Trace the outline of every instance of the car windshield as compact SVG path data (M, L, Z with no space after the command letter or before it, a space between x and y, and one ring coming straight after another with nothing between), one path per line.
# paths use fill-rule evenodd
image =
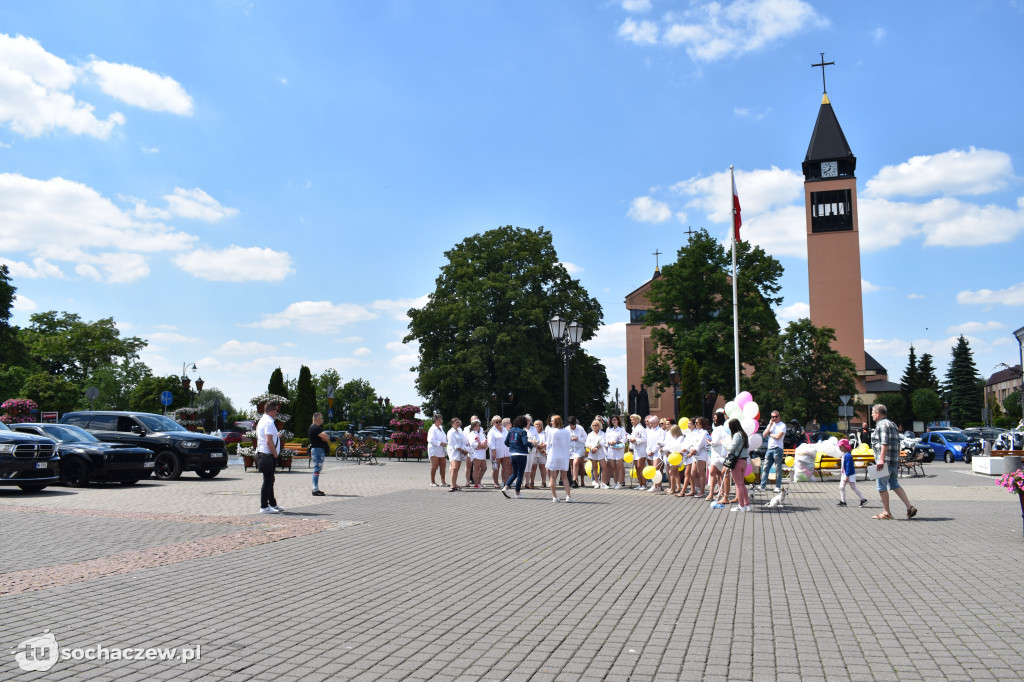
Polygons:
M40 427L46 436L60 443L93 443L99 441L93 435L78 427L68 425L48 424Z
M187 429L176 422L168 418L161 415L147 414L134 415L144 426L147 431L157 432L180 431L187 431Z
M8 427L2 422L0 422L0 431L10 431L9 427Z
M943 432L942 435L947 442L966 442L968 439L962 433L952 432Z

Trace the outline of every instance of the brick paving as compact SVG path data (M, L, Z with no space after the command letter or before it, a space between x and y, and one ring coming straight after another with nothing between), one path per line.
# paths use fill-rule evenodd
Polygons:
M962 464L928 464L928 477L904 479L921 516L909 522L893 495L894 522L873 521L881 506L871 484L861 483L869 507L836 508L836 482L794 484L786 507L743 514L709 510L705 502L630 491L578 490L576 504L552 504L546 491L527 491L528 500L507 500L493 489L452 492L428 487L426 463L392 463L375 467L328 461L321 483L328 496L310 497L308 472L300 467L278 476L278 500L289 512L281 517L252 516L259 524L325 522L307 535L271 537L256 545L104 575L91 575L56 586L0 597L0 679L93 680L381 680L927 680L1020 679L1024 664L1022 520L1018 500ZM259 476L236 468L209 482L186 475L180 481L78 490L54 488L32 496L0 489L0 579L17 570L59 570L62 565L137 552L148 555L232 535L258 505ZM61 647L202 647L200 661L59 661L46 673L22 673L13 657L18 643L49 628ZM757 492L755 505L771 496Z

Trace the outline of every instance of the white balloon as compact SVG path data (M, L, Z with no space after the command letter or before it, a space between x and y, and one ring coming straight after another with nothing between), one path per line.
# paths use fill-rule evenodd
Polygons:
M758 433L754 433L748 437L749 448L752 452L756 450L761 446L763 441L762 436Z
M725 410L727 416L731 418L735 418L743 415L742 414L741 411L734 401L730 401L725 404L723 409Z
M744 418L740 420L741 426L748 437L756 432L757 428L757 424L755 420L748 418Z
M751 401L745 404L742 409L743 416L752 419L756 419L759 413L759 407L756 402Z

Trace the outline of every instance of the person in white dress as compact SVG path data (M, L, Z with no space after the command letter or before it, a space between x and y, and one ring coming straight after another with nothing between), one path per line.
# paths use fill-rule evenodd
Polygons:
M715 500L716 488L717 483L717 494L719 498L717 504L725 504L722 498L727 499L729 491L729 483L731 476L723 475L725 456L731 444L731 435L726 424L726 417L724 409L719 408L715 413L709 453L709 491L706 500L711 501Z
M700 416L691 420L691 424L695 424L691 437L691 454L694 458L692 474L692 494L696 497L704 497L707 483L707 466L709 457L710 423L706 417Z
M681 473L685 467L685 453L687 436L677 424L672 424L668 431L662 445L662 458L664 470L669 482L669 493L678 496L682 490L681 479ZM669 461L673 454L678 454L682 458L680 464L674 465Z
M548 471L553 503L558 501L557 494L557 483L560 472L562 478L567 502L573 502L568 471L569 460L570 435L568 430L564 428L561 416L557 415L552 415L549 420L549 426L545 431L545 438L547 457L546 466Z
M609 426L605 433L606 448L605 452L608 472L603 480L605 484L614 489L621 489L625 481L624 471L625 471L623 459L628 440L628 436L625 429L622 425L622 418L618 415L612 415L609 421Z
M469 433L467 438L469 442L471 455L472 471L467 486L475 485L476 487L480 487L480 483L486 469L487 451L488 443L487 438L478 419L474 419L471 424Z
M501 468L501 462L505 448L504 441L507 433L502 427L502 421L500 416L494 416L491 420L491 427L487 432L488 450L489 448L491 459L491 465L494 487L499 488L499 471ZM475 481L474 487L478 488L482 487L480 481Z
M434 413L433 424L428 431L427 438L427 452L430 462L430 485L435 487L439 485L435 480L435 476L440 468L441 485L447 485L445 478L445 464L447 440L442 424L442 416L438 413Z
M545 429L543 421L538 419L534 421L533 425L529 431L529 437L533 439L534 448L534 457L533 466L530 473L530 482L526 487L530 489L534 489L536 473L539 470L541 477L541 488L547 488L547 482L546 456L544 434Z
M628 438L633 456L633 460L632 465L636 475L641 490L645 486L645 481L641 473L647 462L647 448L646 429L642 424L641 417L637 414L631 414L630 418L632 425L632 430Z
M470 418L469 423L464 427L463 431L471 445L470 457L468 458L466 467L465 484L467 488L472 485L473 463L473 454L475 450L475 439L471 436L474 422L479 428L480 422L478 416L474 415ZM458 482L453 481L453 484Z
M468 439L462 429L462 424L460 419L456 417L451 420L451 427L447 434L447 452L450 463L450 478L453 487L458 488L457 483L459 471L463 462L466 462L470 453L470 447Z
M583 461L586 455L586 432L578 423L576 416L569 416L567 429L570 435L570 449L571 487L576 488L585 483L584 477L585 473Z
M604 471L606 458L605 451L605 436L601 429L603 424L599 419L594 419L591 425L591 432L587 433L585 444L588 458L591 463L591 474L594 488L608 488L606 484L602 484L599 478L599 467Z
M648 465L653 466L664 473L664 465L662 457L662 447L667 433L660 426L658 416L651 415L647 417L648 423L647 437ZM659 484L656 488L652 480L645 490L652 492L662 492L662 486Z

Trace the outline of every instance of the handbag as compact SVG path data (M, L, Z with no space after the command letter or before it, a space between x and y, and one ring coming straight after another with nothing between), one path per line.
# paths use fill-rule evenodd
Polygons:
M734 453L730 453L725 459L724 464L725 468L733 469L737 463L740 455Z

